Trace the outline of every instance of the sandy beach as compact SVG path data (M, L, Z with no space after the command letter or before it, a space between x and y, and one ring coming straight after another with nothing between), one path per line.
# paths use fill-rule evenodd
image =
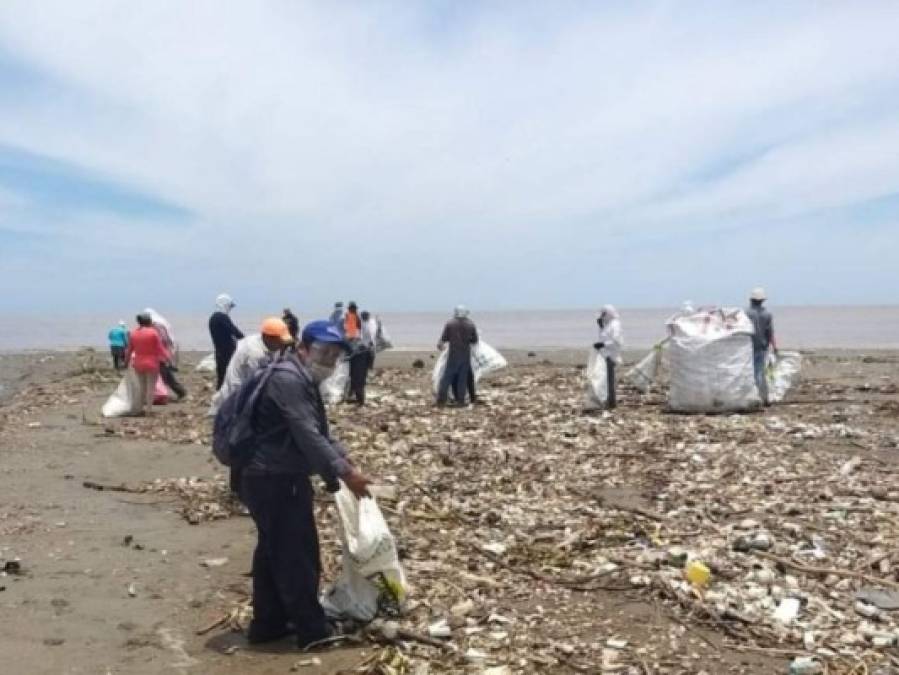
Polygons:
M405 672L478 672L507 664L510 672L785 673L792 657L830 649L829 673L847 672L863 661L871 672L896 660L891 646L875 646L863 623L891 631L894 618L867 619L854 612L854 593L874 580L895 588L899 559L895 546L899 507L894 465L899 441L899 352L820 351L806 353L802 378L785 403L759 413L736 416L666 415L659 390L644 396L624 385L621 406L613 415L581 415L583 350L519 350L506 353L511 366L483 382L483 407L438 411L431 406L429 380L433 354L410 352L381 354L365 409L336 405L330 413L335 433L379 482L396 486L397 501L383 503L413 589L405 625L423 632L433 617L449 617L456 651L413 645ZM254 528L222 498L221 467L210 458L206 410L213 388L210 376L192 370L201 354L184 354L181 374L190 394L188 401L157 408L151 418L102 420L98 408L119 381L103 353L37 352L0 356L0 565L16 560L0 583L6 625L0 643L3 673L236 673L337 672L384 656L386 647L369 643L303 656L286 641L264 649L249 648L236 626L246 603ZM712 568L712 582L704 592L680 593L671 560L682 551L697 555ZM318 504L326 582L339 566L332 505L322 490ZM786 594L805 598L798 623L777 629L763 600L749 601L758 586L775 607ZM773 544L755 553L733 550L741 530L766 532ZM171 480L196 477L194 493ZM184 495L207 494L207 506ZM806 544L821 553L803 558Z

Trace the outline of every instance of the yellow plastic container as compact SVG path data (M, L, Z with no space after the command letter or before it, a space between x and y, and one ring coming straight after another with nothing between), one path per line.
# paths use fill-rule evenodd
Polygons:
M711 572L705 564L694 559L686 564L684 571L685 578L695 587L703 587L707 585L711 578Z

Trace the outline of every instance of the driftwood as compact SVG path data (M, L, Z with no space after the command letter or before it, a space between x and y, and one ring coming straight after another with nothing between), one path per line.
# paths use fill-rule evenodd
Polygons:
M782 565L808 574L826 575L833 575L856 579L877 585L888 586L899 590L899 583L886 579L872 575L856 571L837 568L833 568L810 566L796 562L790 559L784 558L763 551L753 550L754 554Z

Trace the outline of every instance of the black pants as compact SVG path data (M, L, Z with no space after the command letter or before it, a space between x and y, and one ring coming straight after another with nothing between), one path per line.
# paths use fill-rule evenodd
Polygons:
M358 404L364 404L365 398L365 390L370 364L370 352L366 351L355 352L351 357L349 363L350 371L349 375L350 383L350 398L355 400Z
M608 398L607 406L610 410L615 408L617 404L616 397L616 364L614 360L606 358L607 374Z
M112 346L110 347L113 363L115 370L119 370L125 367L124 359L125 353L125 348L120 346Z
M215 354L217 381L216 390L220 389L223 383L228 365L234 353L234 348L221 351L216 349Z
M312 489L308 477L299 475L243 475L241 495L256 525L258 538L253 558L253 624L250 630L259 633L279 633L290 620L297 626L299 643L304 644L327 637L329 632L324 612L318 598L321 567L318 536L314 518Z
M176 395L180 399L186 395L186 390L176 378L175 375L175 369L170 365L166 363L160 363L160 375L165 383Z
M229 469L229 486L232 493L235 496L242 502L244 501L241 495L242 483L242 475L243 471L242 467L232 466Z

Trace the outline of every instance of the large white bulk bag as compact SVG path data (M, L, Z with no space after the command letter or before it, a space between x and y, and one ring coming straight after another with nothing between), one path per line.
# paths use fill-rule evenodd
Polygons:
M760 408L761 402L754 378L752 341L753 325L742 309L719 309L699 312L677 318L671 325L673 335L668 346L670 370L669 410L680 412L712 413L745 411Z
M471 347L471 366L476 384L483 377L508 365L507 360L494 348L481 340ZM436 395L439 389L439 385L446 367L449 349L443 349L439 356L432 372L432 390Z

